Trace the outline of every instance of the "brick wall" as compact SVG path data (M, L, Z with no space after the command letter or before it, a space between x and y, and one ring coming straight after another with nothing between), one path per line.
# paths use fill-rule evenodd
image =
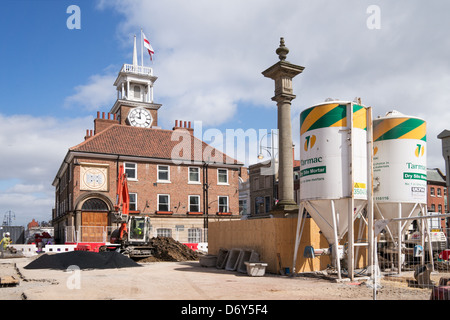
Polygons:
M200 210L203 211L203 170L201 166L191 166L199 171L200 182L189 182L189 165L170 165L172 164L129 161L106 160L91 158L75 158L66 173L67 179L65 179L56 191L56 199L55 208L60 208L55 213L53 219L58 218L56 214L59 210L59 217L64 215L81 207L82 202L88 197L94 195L101 195L109 199L111 204L115 202L117 177L118 171L117 166L125 163L137 165L137 179L128 179L129 193L137 193L137 203L136 214L144 214L160 216L165 213L157 214L158 194L168 194L170 198L170 216L193 216L189 213L189 195L198 195L200 199ZM239 170L228 168L228 184L222 184L218 183L218 167L208 167L208 190L209 216L218 216L218 196L228 196L229 212L233 215L239 215ZM108 168L109 189L105 191L94 191L80 190L80 176L81 164L106 164ZM169 181L158 181L158 166L169 166ZM72 174L68 173L72 169ZM61 203L66 204L61 207Z
M202 168L194 165L193 168L199 168L200 182L189 182L189 166L173 165L169 165L169 182L160 182L157 177L158 171L158 164L150 163L137 163L137 181L129 180L128 184L130 193L138 193L138 210L143 213L148 213L153 214L158 211L157 204L157 194L166 194L170 195L170 211L176 214L187 215L189 204L189 195L196 195L200 196L200 207L203 212L203 188L202 184L203 180ZM239 214L238 201L239 197L238 190L238 171L234 170L228 169L228 179L229 183L225 185L218 184L217 175L217 168L208 168L208 180L209 187L208 192L209 208L209 215L215 215L218 211L218 196L229 196L230 213L234 214ZM159 164L162 166L167 166L167 164Z
M428 211L434 212L445 213L445 194L444 194L446 187L444 186L439 185L435 184L428 184L427 189L428 187L427 204ZM439 205L441 208L441 210L439 210Z

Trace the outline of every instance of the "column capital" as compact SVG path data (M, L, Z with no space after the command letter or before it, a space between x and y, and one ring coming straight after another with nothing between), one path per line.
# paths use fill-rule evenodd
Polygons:
M291 79L302 72L305 68L303 66L295 65L289 62L285 61L279 61L261 73L264 75L264 76L273 80L276 80L282 77L287 77Z
M284 38L281 38L279 48L277 48L276 53L278 54L280 61L279 61L261 73L266 77L271 79L275 81L275 96L271 99L278 102L283 101L288 103L294 99L295 99L295 95L293 94L292 83L292 79L299 74L304 70L304 66L295 65L285 60L290 50L284 45Z

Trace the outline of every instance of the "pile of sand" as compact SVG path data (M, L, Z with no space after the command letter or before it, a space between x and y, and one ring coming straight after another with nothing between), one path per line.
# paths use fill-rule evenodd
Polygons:
M170 237L157 237L151 239L150 244L154 249L153 257L145 258L138 261L140 262L163 261L184 261L197 260L199 257L198 253L187 246L177 241Z

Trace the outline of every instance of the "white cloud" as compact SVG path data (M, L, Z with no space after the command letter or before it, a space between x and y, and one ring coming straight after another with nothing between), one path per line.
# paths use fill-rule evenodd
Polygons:
M13 221L13 225L25 226L34 219L37 221L49 221L51 218L51 210L54 205L54 193L53 195L49 193L44 195L37 194L31 194L20 192L6 192L0 194L0 205L4 210L4 212L0 212L2 220L5 213L9 211L13 211L15 218Z
M100 3L101 8L112 8L124 14L125 19L119 27L122 37L128 38L142 26L155 51L153 67L158 78L155 88L155 102L164 100L164 110L173 117L170 121L179 117L180 110L185 110L190 116L189 120L200 120L191 118L200 114L205 125L215 125L224 123L236 115L236 104L240 102L256 102L267 106L271 103L270 98L273 91L270 82L260 74L272 61L264 62L263 47L272 44L270 51L275 51L279 36L268 36L266 32L273 33L272 27L260 18L268 11L279 11L268 1L234 1L223 3L204 1L197 1L188 3L181 1L163 1L159 2L137 1L109 1ZM261 88L267 91L266 95L261 95ZM188 104L188 110L182 107ZM206 103L213 103L211 107ZM217 99L217 103L212 102Z
M272 104L273 82L262 77L261 72L277 60L275 52L280 36L284 36L289 50L288 61L306 66L304 73L294 80L294 88L298 97L293 104L293 111L299 111L330 96L350 100L358 96L384 113L391 103L400 102L400 106L417 114L421 107L412 105L409 100L413 95L425 97L431 93L426 90L426 82L431 79L438 85L442 76L450 71L450 64L446 54L450 48L450 41L446 35L450 22L445 18L446 12L441 3L426 4L420 1L378 1L381 12L381 30L371 30L366 27L369 15L366 11L372 1L303 1L229 1L225 2L168 0L157 2L127 0L123 1L101 1L98 6L102 9L111 8L123 14L124 18L119 27L119 31L125 39L143 27L155 50L155 72L159 78L155 88L155 98L170 99L170 105L163 106L175 119L182 108L185 113L196 114L196 110L206 111L209 106L196 104L209 101L213 94L226 103L218 103L221 107L215 109L216 113L225 113L220 123L225 123L233 115L246 110L228 107L243 102L266 106ZM219 123L214 113L202 115L206 125ZM446 87L437 85L436 94L447 96ZM187 105L187 101L191 102L187 109L179 107ZM439 106L433 106L441 111L448 112Z
M449 85L450 63L448 57L450 39L447 35L450 24L447 14L450 4L439 2L426 3L422 1L377 1L380 11L380 30L372 30L367 27L367 9L374 1L347 0L338 2L322 1L281 0L277 2L260 0L216 2L201 0L187 2L182 0L154 1L108 0L97 3L101 10L111 9L122 14L123 18L118 27L118 36L129 41L129 37L142 27L155 50L154 63L155 74L159 77L155 87L155 101L164 100L164 108L160 108L160 122L172 126L174 119L202 120L205 127L223 125L239 117L256 117L260 115L247 113L243 104L265 107L275 105L270 99L273 94L273 81L264 78L260 73L278 60L274 52L282 35L290 52L287 60L306 67L303 73L294 79L294 92L297 96L292 105L293 135L297 140L298 118L301 111L330 97L348 100L360 97L366 105L372 106L375 117L396 108L406 115L423 117L428 123L428 165L442 167L442 159L437 134L446 128L450 113L449 105L450 97Z
M27 115L15 115L7 116L0 114L0 149L2 153L0 164L0 220L3 213L10 210L15 213L17 225L25 225L34 218L39 221L51 220L51 211L54 205L54 188L51 184L68 149L82 141L86 128L91 127L92 117L69 119L59 119L52 117L34 117Z
M69 108L72 107L80 107L86 110L95 111L105 108L111 107L116 97L116 91L113 85L115 80L115 76L111 74L95 74L90 77L87 84L79 85L74 88L75 92L76 93L66 98L64 102L64 106Z
M48 190L42 183L40 184L23 184L19 183L10 188L6 190L6 193L22 193L20 194L27 193L40 193L45 191Z

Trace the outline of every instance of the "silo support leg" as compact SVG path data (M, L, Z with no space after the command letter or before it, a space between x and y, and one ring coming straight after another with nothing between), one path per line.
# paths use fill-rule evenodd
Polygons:
M348 275L351 280L354 280L354 215L354 201L353 197L349 199L348 220L348 248L347 252L348 258Z
M333 247L334 257L336 262L336 266L338 273L338 279L341 280L341 271L339 255L338 247L339 243L338 241L337 224L335 206L334 200L331 200L332 218L333 225L334 239L334 249Z
M434 271L434 261L433 252L431 235L429 227L429 224L427 219L425 219L424 223L425 227L425 231L428 241L428 246L430 261L431 266L432 264L432 269L430 270ZM427 216L428 214L427 209L426 207L422 205L421 207L422 215ZM423 238L424 240L425 236L423 234L421 238Z
M295 275L296 270L296 266L298 249L301 239L303 230L304 222L303 213L304 209L304 205L302 201L299 207L296 234L296 239L294 247L294 255L292 269L292 275Z
M398 223L398 229L397 233L398 239L398 272L399 276L401 274L402 264L402 227L401 220L399 220ZM398 218L401 219L402 217L402 207L401 203L399 203L398 208Z

